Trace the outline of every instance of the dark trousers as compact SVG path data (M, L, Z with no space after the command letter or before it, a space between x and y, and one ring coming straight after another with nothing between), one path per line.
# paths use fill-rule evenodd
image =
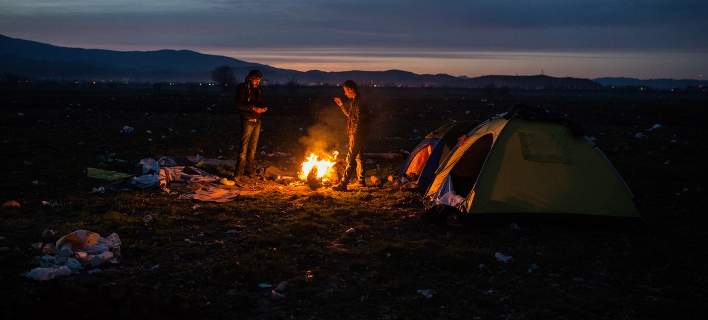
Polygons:
M359 182L364 182L364 172L362 158L363 149L362 140L360 137L355 137L349 136L348 150L345 162L345 167L341 182L346 183L350 180L355 167L355 161L356 163L356 177Z
M261 126L261 120L257 119L253 120L243 119L242 122L240 145L238 153L237 164L234 174L236 176L240 176L246 173L251 174L255 173L255 159Z

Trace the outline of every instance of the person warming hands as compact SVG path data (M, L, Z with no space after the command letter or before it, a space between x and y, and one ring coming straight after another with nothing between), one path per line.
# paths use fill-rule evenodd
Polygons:
M345 169L342 178L338 184L332 187L333 190L340 191L346 191L348 183L351 177L355 167L353 162L356 162L356 170L357 186L365 186L363 162L362 158L367 121L366 116L368 114L367 109L360 104L360 95L357 84L351 80L347 80L342 86L344 94L348 100L344 101L339 97L333 98L334 102L340 109L346 118L347 125L348 147L345 163Z

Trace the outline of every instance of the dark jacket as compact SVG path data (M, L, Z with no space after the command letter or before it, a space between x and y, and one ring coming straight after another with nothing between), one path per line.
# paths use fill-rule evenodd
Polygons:
M246 120L253 119L260 119L261 115L252 110L252 107L263 107L264 105L262 97L262 91L260 86L256 88L251 87L250 83L244 82L237 85L236 100L236 109L240 112L242 119Z
M361 104L359 99L355 98L354 100L347 100L339 107L346 117L347 125L347 130L349 138L361 138L366 133L368 121L368 110L365 106Z

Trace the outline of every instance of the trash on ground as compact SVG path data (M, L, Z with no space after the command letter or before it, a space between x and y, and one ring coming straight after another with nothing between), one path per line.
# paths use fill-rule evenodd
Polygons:
M127 125L124 125L121 130L120 133L123 134L129 134L133 133L135 129L134 128Z
M440 204L449 206L453 207L457 207L464 202L465 199L461 196L457 194L453 191L449 191L441 196L440 198L436 199L436 204Z
M427 299L430 299L434 297L435 291L431 289L419 289L418 288L417 293L421 295Z
M88 167L87 170L87 177L97 179L109 181L115 181L125 179L131 176L130 174L114 171Z
M40 266L31 270L24 275L28 278L41 281L53 279L60 276L66 276L84 269L91 269L109 263L117 263L120 256L120 252L121 240L117 234L113 233L106 237L103 237L97 233L86 230L77 230L63 236L53 244L50 243L46 244L40 243L41 250L45 255L37 257Z
M539 268L539 266L538 265L534 263L535 264L530 264L527 270L528 273L532 273L538 270Z
M21 204L18 201L14 200L7 200L9 201L5 201L2 205L3 208L21 208Z
M512 256L506 255L499 252L496 252L494 256L495 256L496 260L502 263L508 263L512 261Z
M96 187L92 188L91 194L92 193L105 193L106 190L105 189L103 186L99 186L101 187Z

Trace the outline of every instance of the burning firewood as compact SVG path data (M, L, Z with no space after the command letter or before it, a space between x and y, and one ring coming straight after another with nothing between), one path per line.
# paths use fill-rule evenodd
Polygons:
M310 189L314 190L319 188L322 187L322 183L318 177L318 170L315 166L308 172L306 182Z
M300 179L306 182L309 187L313 190L322 187L323 183L331 181L337 178L337 174L334 169L338 152L334 151L331 157L320 159L317 155L312 153L303 161L299 175Z

